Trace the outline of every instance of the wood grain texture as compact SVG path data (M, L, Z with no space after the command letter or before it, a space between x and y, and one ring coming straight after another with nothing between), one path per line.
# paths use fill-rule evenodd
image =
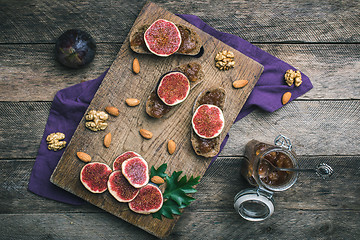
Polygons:
M300 174L297 182L291 189L274 195L276 206L276 213L280 214L284 209L291 210L301 209L305 211L318 210L329 210L336 211L349 210L360 211L360 205L358 199L360 194L357 190L360 186L360 182L356 180L360 177L358 169L360 166L360 160L359 156L305 156L299 155L298 160L301 167L310 168L317 166L321 162L327 163L334 168L334 173L331 178L327 180L323 180L312 174ZM0 214L14 214L18 213L27 214L56 213L100 213L105 211L86 203L82 206L73 206L48 200L33 194L27 190L28 181L34 161L34 159L20 159L18 160L4 160L0 161L1 177L5 180L0 183L1 197L1 205ZM233 212L233 207L232 203L235 195L241 190L249 188L249 184L246 181L240 174L241 164L244 159L243 157L220 157L209 167L197 188L198 192L194 196L196 201L186 208L186 212L193 214L200 212L212 211L217 212Z
M98 50L94 60L89 66L83 69L76 70L63 67L54 59L53 52L54 44L23 44L25 45L12 44L0 46L1 50L0 67L2 71L0 75L0 85L2 92L0 95L0 101L52 101L53 97L58 90L71 86L78 83L96 78L108 68L114 60L121 46L120 43L102 43L97 45ZM313 44L309 45L297 44L255 44L265 51L277 57L304 72L310 79L314 87L313 89L298 99L359 99L360 93L360 44Z
M262 0L256 1L231 0L226 2L218 0L205 2L197 0L193 1L187 0L183 1L175 0L168 1L160 0L154 0L154 2L176 14L193 14L198 16L218 30L238 35L251 42L327 42L360 42L360 28L358 24L360 4L358 1L332 1L325 3L319 2L290 0L286 1L277 0L273 1ZM66 30L74 27L89 31L97 42L124 42L130 27L136 18L146 0L136 1L130 1L122 0L118 1L94 0L83 1L79 3L69 2L65 0L50 2L42 0L35 0L28 4L2 0L0 19L0 43L37 43L54 42L57 37Z
M168 172L179 171L181 169L187 176L202 176L211 160L197 156L191 146L189 139L191 128L190 122L193 103L200 92L212 87L223 87L226 92L226 101L224 109L225 127L219 139L224 138L253 88L262 72L263 66L202 31L187 23L178 17L152 3L145 5L134 24L131 31L135 30L144 25L149 24L160 18L166 19L178 24L186 25L197 32L203 43L204 52L202 56L196 59L201 65L204 72L204 81L193 88L187 99L171 113L161 119L153 119L145 114L145 103L161 75L183 64L194 60L189 57L177 55L166 58L162 58L152 55L141 55L141 73L135 76L131 70L131 64L136 54L130 50L128 37L124 43L93 99L88 109L100 110L109 105L119 107L120 117L109 119L110 125L104 133L95 134L85 128L85 118L81 121L53 174L51 180L54 184L123 219L161 238L168 235L179 217L175 216L173 220L165 219L160 221L148 215L135 214L129 210L127 204L120 204L108 193L99 195L91 193L84 188L79 180L79 173L84 164L73 158L76 152L83 151L91 155L94 161L103 162L111 166L113 161L117 156L126 151L136 151L147 161L149 166L157 167L164 163L168 163ZM213 59L216 53L224 49L231 50L235 56L236 68L226 71L219 71L214 65ZM103 135L108 132L112 133L112 147L105 150L99 142ZM171 139L178 143L178 151L170 157L166 149L166 142ZM243 89L233 89L232 82L237 79L246 79L250 82ZM142 104L134 108L130 108L124 104L124 100L131 97L139 99ZM141 129L146 129L153 133L154 137L149 140L142 139L138 132Z
M360 178L358 170L360 162L359 157L347 156L337 156L315 157L299 156L299 161L302 166L312 166L324 161L333 166L335 172L330 180L320 180L313 175L301 174L297 182L291 189L274 195L276 208L273 216L267 221L260 223L253 223L243 220L233 209L233 198L237 192L250 186L240 175L240 166L243 159L235 157L227 158L220 158L212 164L197 187L198 191L194 196L197 200L187 208L178 222L168 239L188 239L189 237L199 239L237 239L241 236L253 239L260 237L269 238L281 238L286 235L290 240L300 236L307 238L318 238L325 233L329 239L343 236L351 240L353 235L359 232L357 220L360 212L359 193L353 190L360 188L360 184L356 179ZM2 193L0 199L0 216L2 239L23 239L31 237L37 239L54 237L64 239L72 238L81 239L85 238L96 239L118 239L118 233L121 232L122 239L155 239L154 237L119 219L114 216L88 204L81 206L73 206L44 199L26 191L27 182L34 160L23 160L19 161L3 160L0 164L0 177L5 180L0 183L0 189ZM290 226L292 230L289 234L288 230ZM118 229L114 233L111 229ZM25 226L19 229L18 225Z
M230 137L220 156L239 156L243 155L244 145L253 138L263 141L272 142L275 137L281 133L291 138L295 149L298 154L305 155L357 155L360 150L359 135L360 131L359 122L360 101L326 101L314 100L312 101L294 101L272 113L256 110L232 126L229 133ZM0 102L0 112L7 112L6 116L3 116L4 121L0 121L0 159L8 159L35 158L37 153L40 142L48 115L49 109L52 103L46 102ZM135 131L134 135L139 134Z
M293 240L300 239L343 239L356 240L360 232L357 224L353 224L360 218L360 213L352 211L314 211L292 210L284 210L281 215L273 215L269 221L257 223L247 222L234 212L218 212L218 213L206 211L193 214L185 212L172 233L167 239L171 240L192 239L204 240L209 239L231 240L246 239L254 240L259 239L283 239L285 235L287 239ZM0 215L2 239L7 240L17 239L21 240L36 239L86 239L90 240L107 239L147 239L152 240L157 238L126 223L113 216L106 213L70 213L66 214L60 213L53 213L51 214L28 214L24 215L12 214L4 214ZM19 225L24 226L19 229Z
M215 29L240 36L273 55L300 69L309 76L314 86L312 90L275 113L256 111L231 127L229 141L220 158L208 169L197 188L196 201L186 209L168 239L357 239L360 234L358 193L359 185L359 134L358 117L360 89L359 71L360 13L360 2L351 0L318 2L306 0L258 0L254 1L234 0L227 1L171 0L153 0L173 13L195 14ZM151 235L90 204L76 207L39 197L27 191L27 183L43 132L51 102L56 91L83 81L95 78L111 65L146 0L134 1L123 0L53 1L45 0L23 1L0 0L0 102L0 118L0 239L156 239ZM275 196L276 212L268 221L257 223L246 222L234 212L232 204L234 194L248 185L238 175L243 147L248 139L252 138L270 141L280 132L290 136L301 161L314 163L319 160L330 162L340 175L325 184L318 182L312 186L313 180L302 175L294 187ZM64 31L71 28L79 28L90 32L97 42L98 50L94 60L88 68L77 70L70 70L63 67L54 60L53 51L55 40Z

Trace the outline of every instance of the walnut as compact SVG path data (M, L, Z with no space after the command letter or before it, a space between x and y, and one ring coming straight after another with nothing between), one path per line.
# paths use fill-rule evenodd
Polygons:
M85 117L86 122L85 125L87 128L93 131L105 130L108 125L106 122L106 121L108 118L109 117L108 114L102 111L90 110Z
M65 138L65 134L58 132L56 133L52 133L47 136L46 140L48 145L48 149L50 150L57 151L65 147L66 145L66 141L59 141L62 140Z
M219 52L218 52L216 56L215 57L215 66L221 70L227 70L234 67L235 63L234 58L234 53L230 51L226 50L224 50Z
M293 71L292 69L288 69L290 70L287 70L284 76L285 80L288 85L288 86L292 86L292 85L295 81L295 86L297 87L301 85L302 81L302 79L300 71Z

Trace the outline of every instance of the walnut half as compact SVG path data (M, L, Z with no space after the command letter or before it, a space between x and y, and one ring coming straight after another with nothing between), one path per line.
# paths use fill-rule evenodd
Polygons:
M234 58L234 53L230 51L226 50L224 50L219 52L218 52L216 56L215 57L215 66L221 70L227 70L234 67L235 63Z
M50 150L57 151L65 147L66 145L66 141L60 141L66 138L64 133L56 132L58 133L52 133L47 136L46 140L48 145L48 149Z
M296 87L300 86L302 82L302 77L300 71L293 71L292 69L288 69L290 70L287 70L284 76L285 80L288 85L288 86L292 86L293 82L294 83Z
M108 114L102 111L90 110L85 117L86 122L85 125L87 128L93 131L105 130L108 125L106 122L106 121L108 118L109 117Z

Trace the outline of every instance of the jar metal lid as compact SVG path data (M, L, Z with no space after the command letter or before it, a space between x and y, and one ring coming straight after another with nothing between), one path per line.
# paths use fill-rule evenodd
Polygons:
M254 189L246 189L240 192L235 196L234 201L234 207L237 212L245 219L249 221L261 221L266 219L272 215L274 211L274 203L271 192L268 192L258 188Z

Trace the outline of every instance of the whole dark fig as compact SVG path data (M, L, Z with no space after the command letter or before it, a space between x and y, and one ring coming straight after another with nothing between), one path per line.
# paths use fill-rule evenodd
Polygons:
M76 29L72 29L65 32L57 39L55 48L56 52L56 58L59 62L68 67L73 68L79 68L90 63L94 58L96 50L96 44L93 38L87 33L81 30Z

